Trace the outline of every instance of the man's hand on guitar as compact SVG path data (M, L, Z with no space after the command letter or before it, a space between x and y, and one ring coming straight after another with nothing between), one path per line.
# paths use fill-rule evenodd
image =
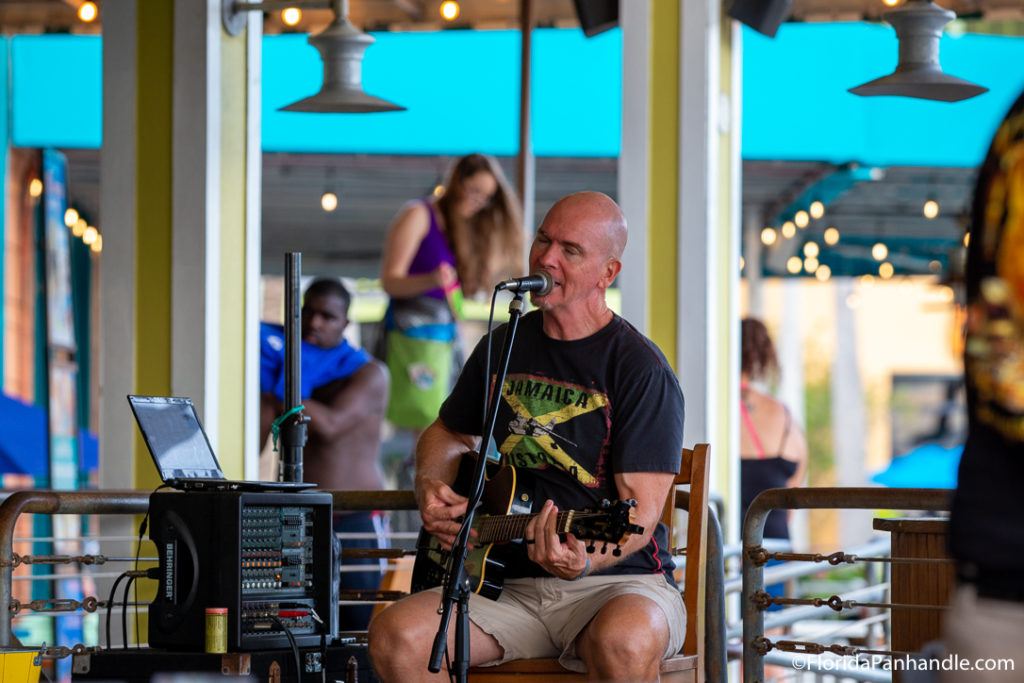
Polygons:
M564 534L565 540L560 537L557 526L557 518L558 510L551 500L547 500L539 513L527 525L524 537L527 544L529 558L554 576L568 580L576 579L586 570L588 556L585 543L570 533Z
M419 483L418 500L424 529L436 537L445 550L450 550L461 526L461 517L465 514L468 500L439 479L424 479ZM471 531L471 538L477 535L475 531Z

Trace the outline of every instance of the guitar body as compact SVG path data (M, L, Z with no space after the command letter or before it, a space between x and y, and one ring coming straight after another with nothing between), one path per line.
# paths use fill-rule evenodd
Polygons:
M531 513L534 494L516 485L522 485L518 470L512 466L496 468L493 476L487 480L475 519L478 532L481 515L519 515ZM466 554L465 566L470 578L471 591L493 600L497 599L503 585L505 568L512 547L506 544L490 543L477 545ZM451 554L443 549L435 537L421 528L417 541L411 588L415 592L443 584ZM453 490L465 496L471 483L475 458L468 455L463 458Z
M480 505L474 517L474 528L478 533L474 548L467 553L465 565L472 592L493 600L498 598L505 578L505 570L511 554L515 552L529 522L534 517L532 510L536 497L533 480L528 472L506 465L492 469L486 481ZM643 532L643 528L630 522L630 513L636 501L612 502L604 501L601 511L561 511L557 513L556 524L560 533L571 533L581 540L600 540L607 544L620 545L629 534ZM446 577L451 554L443 548L434 536L421 529L416 545L417 551L412 573L411 590L415 592L442 585ZM476 453L464 455L453 490L465 496L471 485ZM592 543L587 551L594 551Z

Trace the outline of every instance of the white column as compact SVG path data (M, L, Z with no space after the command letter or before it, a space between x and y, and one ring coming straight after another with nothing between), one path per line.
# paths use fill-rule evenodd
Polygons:
M751 207L745 210L743 218L743 238L745 263L743 272L747 285L748 302L747 309L747 315L764 320L764 303L762 270L763 266L761 237L760 233L762 229L762 215L760 209Z
M846 302L856 288L851 277L835 278L836 348L831 380L833 438L836 478L835 485L839 487L856 487L865 485L864 469L865 463L865 435L867 431L866 413L857 352L855 312ZM846 547L865 542L871 534L871 510L842 510L839 514L839 540Z
M246 196L245 219L246 248L245 259L245 356L244 475L247 479L258 479L259 455L262 445L259 441L259 343L261 244L261 197L262 167L261 132L262 13L252 11L248 16L247 41L246 128L245 192Z
M618 199L627 219L629 235L623 258L623 268L618 278L623 316L642 332L649 333L648 282L647 274L648 254L649 177L650 98L650 0L632 0L620 4L620 20L622 35L623 76L622 81L622 132L618 179Z
M220 189L221 31L220 2L216 0L176 0L174 11L172 160L171 390L174 394L193 398L212 444L218 444L219 353L220 249Z
M719 186L718 178L719 56L720 37L719 30L720 3L716 0L689 0L680 6L680 95L679 112L678 263L677 371L686 400L686 421L684 443L713 442L718 430L718 350L728 346L728 339L720 337L717 319L718 307L729 302L721 298L715 276L718 263L717 245Z
M776 335L777 356L781 370L781 376L778 394L781 401L789 408L795 422L806 434L806 385L805 381L803 340L801 332L802 306L801 300L802 278L786 278L783 283L783 309L781 325ZM808 524L809 517L806 510L794 510L790 517L790 530L793 547L799 549L806 549L809 543Z
M731 72L728 87L728 95L723 95L719 113L719 132L727 137L729 172L728 201L728 263L732 265L727 268L725 275L718 278L719 286L726 288L724 298L728 303L724 321L720 322L720 329L725 329L728 337L727 379L724 383L723 396L727 406L722 416L726 422L721 425L718 433L726 435L727 451L712 459L712 485L726 495L726 520L735 520L739 517L740 483L739 453L741 340L740 335L740 260L742 240L742 69L743 58L742 27L738 22L723 18L728 23ZM723 530L724 542L733 543L740 541L740 524L726 523Z
M805 392L803 344L801 332L802 308L801 300L802 278L784 278L783 283L783 309L780 327L775 336L777 355L781 371L780 385L778 389L778 397L790 410L796 423L802 427L806 424L805 411Z
M104 19L103 58L103 144L100 163L100 209L103 219L104 247L100 280L100 327L102 331L100 360L99 445L99 484L101 489L133 489L135 460L132 456L135 428L125 397L134 390L135 322L135 258L137 120L135 107L136 57L136 0L107 0Z

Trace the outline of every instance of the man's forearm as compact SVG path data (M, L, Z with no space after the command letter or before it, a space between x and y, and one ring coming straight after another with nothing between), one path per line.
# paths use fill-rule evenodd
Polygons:
M436 420L421 434L416 447L416 470L414 486L418 491L422 482L429 479L438 480L450 485L455 480L460 459L463 454L476 448L479 438L458 433L448 429L440 420Z

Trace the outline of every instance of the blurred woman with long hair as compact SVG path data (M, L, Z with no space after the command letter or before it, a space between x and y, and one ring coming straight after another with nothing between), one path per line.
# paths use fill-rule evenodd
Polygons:
M521 274L524 262L524 233L519 202L493 157L474 153L457 160L440 195L410 201L403 207L389 229L382 260L381 283L390 300L385 319L386 350L382 352L393 377L388 419L396 426L420 430L432 422L460 367L461 351L456 324L463 296L474 298L486 295L500 280Z

